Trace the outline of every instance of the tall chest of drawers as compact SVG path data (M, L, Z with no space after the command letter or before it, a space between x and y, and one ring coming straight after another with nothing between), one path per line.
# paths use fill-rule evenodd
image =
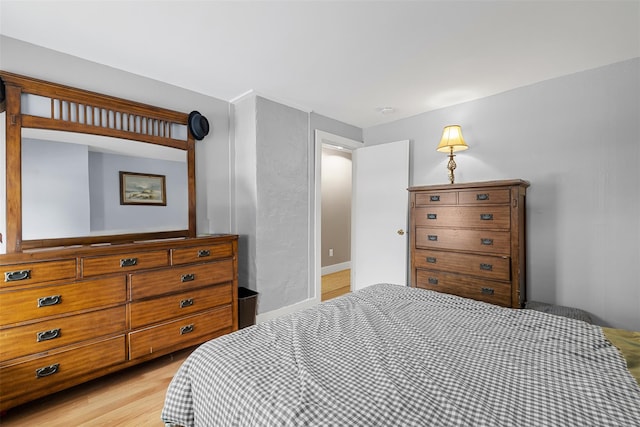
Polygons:
M208 237L179 239L93 247L80 247L26 252L0 256L0 411L77 384L237 330L237 235L221 235Z
M525 205L528 182L521 180L506 180L473 183L410 187L410 231L411 286L467 297L508 307L521 307L526 299Z

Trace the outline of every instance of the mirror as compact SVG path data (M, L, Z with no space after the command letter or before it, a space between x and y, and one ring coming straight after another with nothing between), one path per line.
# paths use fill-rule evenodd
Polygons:
M188 114L6 72L0 70L0 83L4 85L6 98L6 253L64 246L113 244L173 238L196 237L195 166L195 141L188 129Z
M129 140L77 133L27 128L22 128L22 234L24 240L52 239L136 233L152 233L188 229L188 176L186 151L175 148ZM143 203L125 204L121 202L120 172L164 176L165 185L163 191L166 204Z

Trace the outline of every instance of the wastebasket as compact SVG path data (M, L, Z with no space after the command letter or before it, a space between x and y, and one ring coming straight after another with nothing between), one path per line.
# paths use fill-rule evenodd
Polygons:
M254 325L256 321L256 312L258 292L249 289L244 287L238 287L238 317L239 329Z

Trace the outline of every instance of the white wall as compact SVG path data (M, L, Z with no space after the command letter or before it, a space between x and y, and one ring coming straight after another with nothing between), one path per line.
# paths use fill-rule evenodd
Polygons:
M640 58L543 82L479 100L431 112L363 130L365 146L402 139L412 139L412 185L447 183L446 156L435 151L444 125L460 124L470 149L457 155L456 183L513 178L521 178L532 182L527 194L527 211L528 299L584 308L601 324L640 331L640 140Z

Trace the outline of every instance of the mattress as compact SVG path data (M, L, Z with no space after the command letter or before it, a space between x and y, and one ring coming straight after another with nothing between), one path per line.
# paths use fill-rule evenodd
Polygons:
M574 426L640 426L640 387L630 373L620 352L603 334L602 328L582 321L529 310L510 309L442 293L387 284L378 284L298 312L250 327L203 344L186 359L169 386L161 419L169 426Z

